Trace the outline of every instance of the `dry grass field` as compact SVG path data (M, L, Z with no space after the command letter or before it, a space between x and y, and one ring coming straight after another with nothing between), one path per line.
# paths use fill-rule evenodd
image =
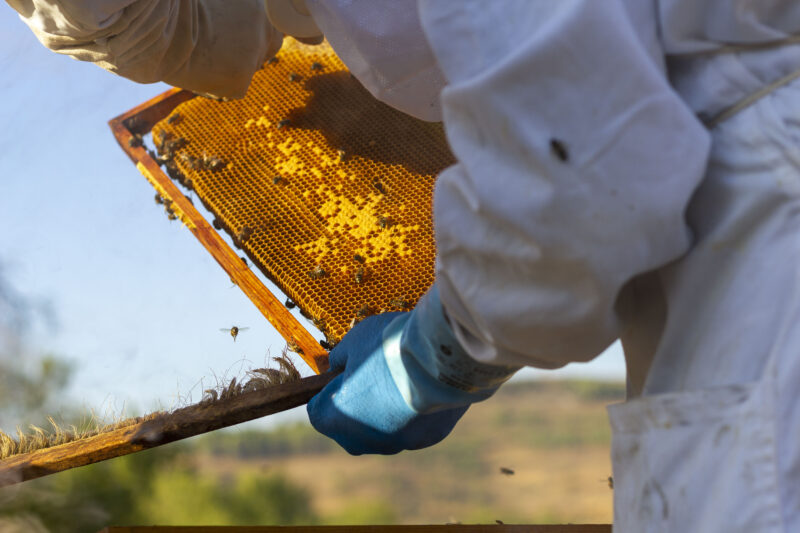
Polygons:
M494 523L495 519L508 523L610 523L612 519L612 492L607 481L611 471L609 455L610 435L604 406L623 397L622 385L585 382L524 382L506 385L494 398L472 407L449 437L433 448L391 456L368 456L352 457L313 433L310 427L298 425L251 437L272 445L260 450L257 443L244 433L220 434L203 446L196 457L198 470L207 476L228 476L236 472L277 474L308 491L314 510L324 524L448 523ZM502 473L501 468L513 470L514 474Z

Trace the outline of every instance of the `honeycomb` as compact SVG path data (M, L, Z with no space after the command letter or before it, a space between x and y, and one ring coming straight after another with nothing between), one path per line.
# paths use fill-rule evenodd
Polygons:
M328 45L306 46L287 38L280 53L256 74L244 100L220 101L197 97L181 104L152 128L153 140L171 178L191 190L215 216L214 226L229 233L235 243L265 275L277 285L325 335L330 344L338 342L354 322L370 314L411 308L433 283L435 250L431 212L434 177L453 161L441 125L419 121L378 102L353 78Z

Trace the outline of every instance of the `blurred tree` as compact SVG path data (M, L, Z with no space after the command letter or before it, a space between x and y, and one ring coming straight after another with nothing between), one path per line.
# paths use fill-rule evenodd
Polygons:
M224 479L198 475L193 465L194 444L173 444L12 486L0 489L0 532L5 533L32 533L47 532L70 533L98 531L107 525L172 524L243 525L317 523L308 493L279 476L234 476ZM16 426L32 423L46 427L46 415L57 410L66 423L80 422L76 411L63 401L63 393L71 378L72 367L57 356L40 354L27 347L25 334L37 310L6 281L0 264L0 430L12 433Z

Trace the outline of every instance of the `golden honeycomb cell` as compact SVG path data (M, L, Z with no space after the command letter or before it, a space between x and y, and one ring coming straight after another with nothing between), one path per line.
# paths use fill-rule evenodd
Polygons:
M287 38L276 61L269 62L256 74L245 99L225 102L196 97L179 105L171 114L153 127L153 140L167 160L167 171L174 180L190 187L257 267L321 327L329 341L337 342L348 330L359 309L366 305L372 313L399 309L400 300L412 306L433 282L435 250L431 214L432 191L436 175L453 161L440 124L420 122L377 101L353 78L328 45L306 46Z

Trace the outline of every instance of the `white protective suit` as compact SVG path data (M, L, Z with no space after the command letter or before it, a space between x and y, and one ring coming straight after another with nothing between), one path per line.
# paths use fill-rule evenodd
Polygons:
M795 391L800 385L800 189L800 82L791 78L800 71L800 3L795 0L551 0L490 1L404 0L307 0L309 11L343 60L374 95L420 118L435 119L441 111L457 164L440 174L434 199L440 295L462 344L475 359L489 363L553 368L592 358L621 336L628 365L629 401L609 409L614 434L615 532L800 532L800 406ZM99 0L10 0L47 45L59 4L81 4L89 19L123 21L135 4L214 4L213 0L193 2L130 0L120 16ZM271 49L261 37L253 41L253 62ZM723 112L766 88L763 95L733 114ZM232 93L221 80L210 84Z

